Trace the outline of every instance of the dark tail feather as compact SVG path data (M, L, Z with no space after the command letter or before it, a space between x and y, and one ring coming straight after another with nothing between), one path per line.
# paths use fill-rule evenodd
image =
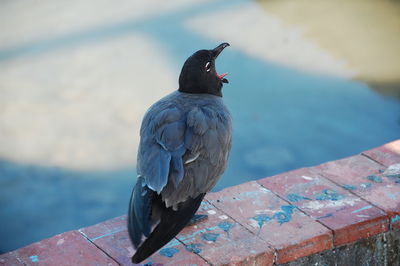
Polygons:
M133 244L137 248L141 241L143 235L147 236L150 234L151 224L151 208L152 202L154 195L154 191L150 190L147 186L142 185L143 178L139 177L132 193L129 205L128 216L128 229L129 235Z
M189 222L199 207L203 198L204 198L205 194L201 194L194 199L191 198L184 202L180 204L177 211L173 211L172 208L167 208L162 214L160 222L153 231L150 235L138 249L132 258L132 263L139 263L146 259L159 249L166 244L184 228Z

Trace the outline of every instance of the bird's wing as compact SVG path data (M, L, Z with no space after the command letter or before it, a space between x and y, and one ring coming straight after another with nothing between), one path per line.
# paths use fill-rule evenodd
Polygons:
M186 151L183 156L182 160L175 160L184 167L183 177L177 186L173 183L169 182L161 192L163 201L169 206L173 206L178 203L183 201L190 197L194 198L199 194L208 192L216 183L226 168L229 153L231 146L231 122L229 112L220 112L209 106L201 107L194 107L187 115L185 132L184 137L184 144Z
M178 183L183 177L183 166L179 168L179 158L182 162L182 157L186 150L184 143L185 123L184 114L173 105L165 106L162 104L156 104L147 112L143 120L140 134L141 136L139 147L137 168L138 178L131 196L128 213L128 229L132 242L136 248L141 244L143 236L148 237L154 224L158 223L165 206L162 202L159 195L168 182L168 177L173 178L174 182ZM155 218L155 206L161 206L156 210L161 213Z
M184 143L185 126L184 114L177 108L172 105L164 108L157 107L150 109L143 121L141 131L141 137L138 155L138 174L143 177L146 185L152 190L159 194L168 182L168 178L170 175L175 183L179 183L183 176L183 168L179 162L186 150Z

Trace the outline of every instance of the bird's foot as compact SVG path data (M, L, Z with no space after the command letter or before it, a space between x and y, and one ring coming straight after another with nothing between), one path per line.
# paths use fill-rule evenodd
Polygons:
M189 222L187 226L190 226L198 223L208 218L208 215L202 214L195 214Z

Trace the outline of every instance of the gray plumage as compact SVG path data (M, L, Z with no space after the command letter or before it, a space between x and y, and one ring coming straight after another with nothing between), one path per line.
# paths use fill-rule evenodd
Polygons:
M172 206L176 211L178 203L184 201L190 197L195 198L200 194L208 192L216 183L226 168L228 156L231 146L231 117L229 111L223 103L221 97L208 94L190 94L177 91L172 93L154 104L145 114L140 132L141 138L137 160L138 174L144 178L144 183L151 189L161 194L167 208Z
M141 262L167 243L187 225L199 207L202 200L207 192L211 190L223 173L226 168L232 141L231 133L232 129L231 115L222 100L222 90L223 83L227 83L226 74L219 75L215 69L215 60L220 53L229 44L224 43L211 50L200 50L187 59L182 69L179 81L179 90L170 94L153 104L146 113L143 119L140 132L140 141L137 162L138 178L130 200L128 215L128 230L131 241L137 250L132 258L132 262L137 263Z

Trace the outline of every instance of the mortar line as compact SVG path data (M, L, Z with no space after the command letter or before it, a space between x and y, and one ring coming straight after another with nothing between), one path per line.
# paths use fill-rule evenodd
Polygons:
M361 153L360 154L360 155L365 157L379 164L380 165L385 166L383 167L387 167L387 166L373 158L363 152Z
M99 246L94 242L84 233L79 229L79 230L77 230L82 236L101 251L108 257L113 260L113 261L119 265L123 265L120 263L115 259Z

